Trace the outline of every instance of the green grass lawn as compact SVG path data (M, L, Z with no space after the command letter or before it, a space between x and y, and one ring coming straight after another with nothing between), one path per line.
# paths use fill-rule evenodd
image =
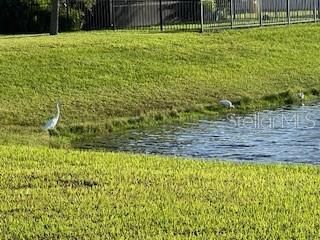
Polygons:
M19 137L24 134L41 135L40 127L54 113L56 100L60 99L63 105L60 128L67 132L91 129L102 130L123 124L120 120L115 123L116 119L123 118L143 120L152 118L161 119L183 112L205 112L214 109L218 101L225 98L245 103L242 108L266 107L270 102L260 102L264 97L281 93L292 89L315 90L320 90L320 59L316 54L319 50L320 25L310 25L220 32L208 34L186 33L111 32L113 31L69 33L62 34L57 37L43 36L0 37L0 123L2 139L16 131Z
M236 164L185 160L171 158L108 153L95 153L35 148L6 146L0 148L0 239L7 239L127 239L184 239L188 238L209 239L314 239L320 238L320 228L319 224L320 210L319 200L320 168L310 166L284 166Z
M47 146L68 147L73 140L90 132L104 132L125 127L134 127L177 119L182 121L198 114L215 116L223 112L217 104L220 99L227 98L235 102L238 113L296 102L298 91L303 90L308 100L319 97L320 83L320 59L317 54L320 49L320 25L299 25L287 27L257 29L200 34L196 33L160 33L112 31L67 33L55 37L43 36L0 36L0 239L146 239L192 238L207 239L315 239L320 238L319 224L320 210L319 200L320 170L315 166L281 165L262 165L196 161L175 158L115 153L80 152L69 149L54 149ZM60 136L51 138L40 128L54 113L57 98L62 102L62 118L59 126Z

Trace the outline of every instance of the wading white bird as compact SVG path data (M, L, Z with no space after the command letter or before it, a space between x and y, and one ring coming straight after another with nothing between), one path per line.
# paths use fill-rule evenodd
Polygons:
M304 106L304 103L303 103L305 96L303 92L301 90L298 94L298 96L301 102L301 105Z
M221 100L219 103L220 105L226 108L235 108L235 107L232 103L231 101L227 100Z
M302 100L304 100L304 96L305 97L303 92L299 92L298 95L298 97Z
M59 101L56 105L57 111L56 115L51 119L50 119L44 127L44 130L49 131L49 135L50 133L50 131L54 130L56 127L58 123L60 116L60 106Z

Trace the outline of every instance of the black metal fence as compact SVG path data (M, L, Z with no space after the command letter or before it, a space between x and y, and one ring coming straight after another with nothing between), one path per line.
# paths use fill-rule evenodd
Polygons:
M75 30L118 29L134 29L162 30L166 31L175 30L212 30L222 28L230 28L260 26L276 24L288 24L300 22L315 22L319 21L320 0L89 0L88 0L60 0L60 31ZM12 0L0 0L0 22L2 22L2 29L0 24L0 34L9 25L13 22L17 25L16 28L24 31L28 31L28 26L40 26L39 31L47 31L49 27L50 11L50 0L14 0L16 2L30 2L23 5L25 12L18 14L8 14L5 16L6 11L1 11L2 7L1 2L11 2L12 6ZM24 24L23 28L19 27L17 23ZM21 6L17 10L21 11ZM29 9L26 7L29 3Z
M66 12L73 4L77 3L76 9L83 13L83 29L123 29L138 28L152 30L198 30L260 26L276 24L288 24L300 22L317 22L319 18L320 0L201 0L100 0L96 0L95 4L88 8L83 1L65 0Z

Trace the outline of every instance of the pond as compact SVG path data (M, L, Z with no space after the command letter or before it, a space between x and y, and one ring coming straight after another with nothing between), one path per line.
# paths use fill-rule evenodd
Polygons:
M320 164L320 104L316 103L308 106L296 106L281 108L274 111L264 111L246 115L236 115L231 112L223 119L213 121L207 120L201 120L197 122L187 123L177 126L162 126L156 129L137 129L114 133L104 137L100 137L90 142L83 143L80 147L84 149L90 149L118 151L164 155L169 155L207 159L218 159L242 161L267 162L278 162L301 163Z

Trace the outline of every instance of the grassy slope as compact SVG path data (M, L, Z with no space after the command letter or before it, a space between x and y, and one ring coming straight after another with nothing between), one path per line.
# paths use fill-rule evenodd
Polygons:
M71 151L11 146L0 146L0 238L89 238L143 237L158 238L188 237L263 238L319 238L319 168L303 166L265 166L212 163L133 155L105 153L83 153ZM63 34L54 39L46 36L14 38L0 37L0 143L14 137L14 142L31 141L41 145L50 139L37 128L52 113L55 99L60 98L63 102L63 114L62 125L105 122L109 118L140 115L145 111L160 111L172 108L187 108L195 104L211 104L222 98L236 99L247 97L255 100L267 95L284 91L290 88L319 88L320 59L316 55L320 47L318 42L320 25L310 25L273 29L236 31L201 35L193 33L161 34L114 32L81 33Z
M30 132L42 124L54 111L54 102L59 98L63 103L63 115L61 126L79 125L86 123L94 125L104 123L109 119L117 117L129 117L142 115L146 113L171 109L184 110L198 104L215 104L221 97L236 100L243 98L256 100L264 96L285 91L291 88L301 89L320 88L320 59L316 54L319 50L320 25L302 25L292 27L229 31L213 34L183 33L169 34L165 33L103 32L87 32L62 34L57 37L42 36L34 37L0 37L0 126L7 128L24 127L23 131Z
M14 239L26 237L31 239L42 238L100 238L104 239L111 238L154 239L192 237L202 239L214 238L241 239L315 239L320 237L319 222L320 212L319 197L320 171L319 167L292 166L248 165L206 162L110 153L83 153L74 151L50 150L45 148L9 147L0 147L0 239L10 238Z

